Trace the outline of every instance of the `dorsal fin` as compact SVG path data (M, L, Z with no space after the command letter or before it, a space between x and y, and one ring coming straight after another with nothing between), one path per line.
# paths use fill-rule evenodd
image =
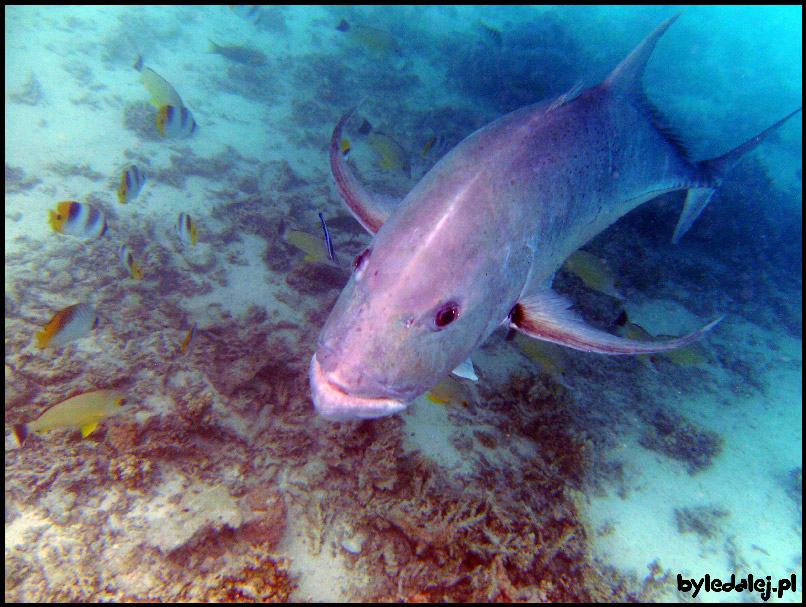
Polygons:
M617 66L604 81L603 85L611 89L628 95L643 94L643 89L641 79L649 58L655 47L658 40L678 17L680 12L662 23L650 34L623 60Z
M650 121L653 126L659 133L678 153L684 160L690 160L690 156L679 135L670 125L668 121L656 107L648 100L643 89L642 78L647 63L659 39L678 17L680 12L662 23L650 34L622 61L618 65L601 85L615 93L631 98Z

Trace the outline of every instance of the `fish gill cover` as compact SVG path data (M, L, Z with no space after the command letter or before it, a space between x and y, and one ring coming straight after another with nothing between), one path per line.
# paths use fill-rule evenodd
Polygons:
M595 328L654 341L688 332L719 314L729 315L704 341L699 356L611 357L527 345L499 330L470 357L479 381L451 378L396 418L330 423L317 417L309 396L308 363L328 314L371 240L341 201L328 164L328 142L339 115L366 97L346 131L355 178L391 209L457 143L487 123L522 106L598 83L652 30L672 15L669 8L375 7L6 7L6 600L449 600L458 601L678 599L675 574L784 576L800 572L802 299L801 118L796 116L730 172L698 220L676 246L668 243L684 200L676 192L639 207L583 247L598 262L557 272L552 285ZM689 7L659 42L643 77L647 96L677 131L694 159L714 157L753 136L801 104L801 9L797 7ZM161 136L151 92L132 65L138 57L179 95L189 117L181 139ZM59 311L80 301L93 308L98 326L54 347L40 350L35 337ZM107 229L87 240L52 230L47 213L65 200L100 210ZM126 408L90 421L72 407L73 398L103 390L125 394ZM122 174L132 164L148 176L137 195L117 203ZM338 262L301 250L294 242L323 244L321 212ZM140 281L119 258L122 246L143 269ZM178 227L181 214L192 219L197 243ZM378 150L369 136L380 131L396 143ZM45 423L48 410L65 418L62 430Z

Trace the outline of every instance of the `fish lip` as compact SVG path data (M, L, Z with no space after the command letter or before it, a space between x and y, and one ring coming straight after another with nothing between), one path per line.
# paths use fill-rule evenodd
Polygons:
M391 415L399 412L406 408L407 404L391 398L372 398L356 396L349 393L330 379L318 361L315 353L311 360L309 375L312 398L316 409L320 416L331 421L347 421L363 419L372 419Z

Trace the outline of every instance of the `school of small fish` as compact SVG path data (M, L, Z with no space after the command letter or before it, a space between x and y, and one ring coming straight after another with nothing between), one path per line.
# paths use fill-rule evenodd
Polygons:
M99 390L70 398L49 408L33 422L15 426L14 433L20 445L29 434L61 428L80 428L83 436L90 434L103 419L120 411L119 401L125 400L125 395L115 390ZM153 69L145 65L143 57L139 56L133 67L139 72L141 82L150 95L150 101L157 109L154 120L158 133L168 139L187 139L198 132L198 126L191 111L173 86ZM58 310L42 329L34 335L38 348L58 348L85 337L98 328L100 320L91 303L80 302ZM49 211L48 223L54 232L63 236L88 241L105 236L109 227L104 212L94 204L70 200L57 203L55 209ZM147 181L145 172L136 164L128 164L122 169L116 194L119 204L132 204L141 194ZM229 61L249 67L265 66L267 59L258 49L240 45L217 44L211 40L210 53L217 54ZM175 234L182 246L196 246L199 240L199 231L190 214L181 211L175 225ZM117 249L118 258L132 280L143 280L146 274L128 244L120 243ZM258 6L232 5L233 12L262 28L272 22L271 14ZM197 328L195 323L179 346L182 355L187 355L196 341ZM328 245L333 259L332 245Z
M98 390L80 394L50 407L34 421L14 426L14 434L21 445L29 434L64 428L78 428L86 438L102 420L123 410L120 405L126 395L116 390ZM154 120L157 132L166 139L187 139L197 134L199 127L192 113L172 84L151 67L146 65L141 55L133 66L150 97L151 104L157 108ZM91 303L79 302L58 310L34 337L38 349L59 348L87 336L99 327L101 320ZM70 200L57 203L54 210L49 211L48 222L54 232L66 237L89 241L102 237L110 231L104 211L94 205L84 202ZM282 235L288 243L304 252L306 261L340 267L324 215L319 213L323 237L288 228ZM265 66L269 59L260 50L244 45L223 44L210 40L209 53L221 56L224 60L250 69ZM116 193L119 204L132 204L141 196L147 183L146 173L136 163L122 167ZM350 37L379 50L399 49L390 34L373 28L356 26ZM199 241L199 231L196 223L188 212L180 212L173 228L180 246L196 246ZM258 6L246 5L232 5L231 10L260 29L270 29L276 20L270 11ZM147 275L129 244L121 242L117 248L117 255L129 278L140 281ZM390 167L402 165L406 153L383 141L379 151ZM188 355L198 339L199 331L195 322L178 346L181 355ZM343 151L345 158L349 155L350 145L345 138Z
M140 73L140 79L150 94L152 103L159 108L156 118L157 129L164 137L187 138L195 132L197 124L171 84L149 67L145 66L140 56L134 66ZM102 210L92 204L76 201L64 201L57 204L55 210L50 210L48 223L55 232L63 236L89 241L105 235L108 230L108 223ZM78 303L59 310L36 336L40 348L61 346L83 337L98 326L98 320L90 304ZM146 182L146 175L136 164L128 164L122 171L117 192L119 204L129 204L139 197ZM195 223L188 213L181 212L176 223L177 237L182 244L192 246L198 243L198 230ZM122 242L117 249L118 256L130 278L141 281L146 275L128 245Z

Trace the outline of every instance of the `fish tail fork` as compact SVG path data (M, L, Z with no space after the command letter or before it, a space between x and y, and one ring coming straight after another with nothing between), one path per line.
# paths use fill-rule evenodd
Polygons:
M24 441L28 435L28 429L26 424L15 424L13 427L13 432L19 444L22 445Z
M685 234L707 205L712 195L722 182L727 172L745 155L752 151L791 118L803 109L799 108L760 133L728 152L718 157L701 161L696 164L712 187L696 188L690 188L687 193L685 204L672 238L672 243L677 243L681 237Z

